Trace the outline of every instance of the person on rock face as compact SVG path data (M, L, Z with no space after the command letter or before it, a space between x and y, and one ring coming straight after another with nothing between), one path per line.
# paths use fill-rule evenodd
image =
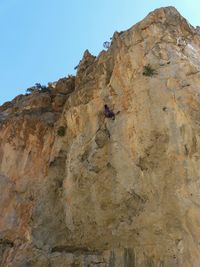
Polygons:
M112 120L115 120L115 113L109 109L108 105L105 104L104 107L104 113L105 117L110 118L112 118Z

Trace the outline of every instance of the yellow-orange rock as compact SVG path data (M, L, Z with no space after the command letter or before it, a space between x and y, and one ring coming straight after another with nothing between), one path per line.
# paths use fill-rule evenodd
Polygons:
M78 67L77 76L63 79L51 86L49 92L21 96L9 103L4 104L0 109L0 263L2 267L89 267L179 267L200 267L200 249L199 245L200 231L200 174L199 170L200 162L200 35L172 6L156 10L148 15L145 19L127 31L114 34L110 47L96 58L86 51ZM115 120L104 117L103 110L105 103L116 113ZM149 76L144 76L144 68L150 65ZM63 133L58 131L59 127L63 129Z

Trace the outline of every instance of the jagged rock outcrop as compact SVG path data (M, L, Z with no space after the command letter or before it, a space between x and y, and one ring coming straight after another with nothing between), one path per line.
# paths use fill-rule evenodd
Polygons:
M87 50L79 65L76 77L68 77L49 85L49 92L38 92L25 96L19 96L0 108L0 266L5 267L133 267L183 267L190 266L199 267L200 263L199 232L200 228L200 175L199 171L200 155L200 37L195 29L172 7L157 9L140 22L127 31L114 34L111 45L107 51L102 51L98 57L94 57ZM105 118L102 110L105 103L117 114L115 120ZM144 69L148 64L154 71L152 77L143 75ZM65 129L58 134L58 128Z

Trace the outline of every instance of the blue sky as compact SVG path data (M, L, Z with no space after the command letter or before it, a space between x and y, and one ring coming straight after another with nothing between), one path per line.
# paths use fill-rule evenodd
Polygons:
M83 52L87 49L96 56L103 48L102 43L109 39L113 34L115 30L119 31L127 29L137 22L142 19L151 11L159 7L172 5L176 7L183 16L187 18L192 25L200 25L200 15L199 17L200 4L200 0L173 0L175 1L155 0L151 1L147 0L124 0L122 1L114 0L15 0L0 0L0 104L11 99L17 95L25 92L26 88L32 86L37 82L44 84L58 79L74 72L74 68L78 63L82 56Z

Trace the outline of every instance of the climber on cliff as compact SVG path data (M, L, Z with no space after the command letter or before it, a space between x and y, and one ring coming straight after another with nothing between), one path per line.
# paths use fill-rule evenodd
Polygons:
M105 117L110 118L112 118L112 120L115 120L115 113L109 109L108 105L105 104L104 107L104 113Z

